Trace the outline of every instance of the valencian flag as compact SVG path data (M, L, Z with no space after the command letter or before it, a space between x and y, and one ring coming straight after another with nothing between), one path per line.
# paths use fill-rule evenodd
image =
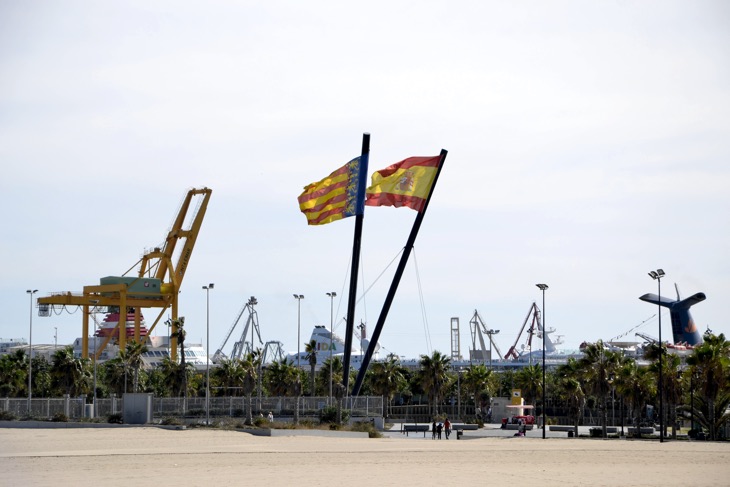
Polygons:
M372 185L367 188L365 204L371 206L391 206L398 207L405 206L420 212L424 207L439 166L440 156L432 157L411 157L374 173L372 177Z
M364 195L361 190L364 185L359 182L365 178L367 169L367 156L361 156L352 160L320 181L307 185L302 193L298 198L300 209L306 216L309 225L322 225L358 214L362 215L364 210Z

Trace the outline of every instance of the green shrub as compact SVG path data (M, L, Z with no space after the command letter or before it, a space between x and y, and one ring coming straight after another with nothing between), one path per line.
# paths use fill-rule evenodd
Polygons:
M108 423L113 424L122 424L123 422L123 415L120 413L116 413L114 414L110 414L108 417Z
M17 419L17 418L12 412L8 411L0 411L0 420L7 421L12 421Z
M55 414L54 415L51 419L51 421L56 422L68 422L69 420L68 416L65 414L60 412Z

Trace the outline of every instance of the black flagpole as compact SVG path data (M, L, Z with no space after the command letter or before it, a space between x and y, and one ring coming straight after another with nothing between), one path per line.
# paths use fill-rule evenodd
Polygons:
M360 256L362 229L364 214L364 207L365 189L367 185L368 155L369 155L370 137L370 133L364 133L363 135L358 184L358 197L353 245L352 260L350 278L350 283L346 321L345 344L343 363L343 383L345 392L349 390L349 374L353 332L354 328L354 314L356 301L357 283Z
M352 396L357 396L359 393L372 356L379 339L382 329L396 292L401 278L413 247L419 230L435 187L447 154L446 150L442 149L440 155L440 159L436 174L422 211L418 212L395 274L373 333L366 353L362 361L352 392Z

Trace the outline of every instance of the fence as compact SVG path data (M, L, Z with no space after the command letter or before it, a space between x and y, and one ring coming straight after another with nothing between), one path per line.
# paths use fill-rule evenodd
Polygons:
M97 398L95 406L87 405L86 395L76 398L65 396L61 398L36 398L31 400L30 412L27 399L9 398L0 398L0 411L5 411L18 418L51 418L61 413L70 419L78 419L86 417L105 417L123 412L123 398L116 397L106 398ZM336 399L326 397L299 397L297 402L297 397L251 397L251 416L267 415L270 411L277 418L293 416L298 404L300 418L319 417L321 410L328 406L336 406ZM158 419L170 417L206 417L206 397L174 398L154 397L153 402L153 418ZM343 409L348 410L352 418L383 417L383 402L381 396L364 396L343 398ZM209 413L211 417L247 417L249 408L248 397L211 397L209 403Z

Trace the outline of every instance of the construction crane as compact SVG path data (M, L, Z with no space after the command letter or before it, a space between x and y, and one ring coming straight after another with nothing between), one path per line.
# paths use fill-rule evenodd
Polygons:
M152 332L167 310L171 307L171 360L177 360L178 296L202 223L212 191L209 187L189 190L168 233L164 244L144 254L142 258L121 276L102 277L99 285L84 286L82 294L65 292L38 298L39 315L50 316L49 307L81 306L83 310L82 337L82 358L88 358L89 315L101 306L120 309L119 319L114 332L107 336L99 349L94 351L97 358L116 333L120 350L126 347L126 311L134 314L134 341L140 342L141 308L159 308L159 313L148 332ZM195 200L195 208L190 209ZM136 275L131 272L137 269Z
M503 357L499 348L493 339L493 335L499 333L499 330L493 330L487 328L477 310L476 309L473 316L470 321L470 325L472 337L472 350L476 351L476 338L478 337L481 348L481 352L480 356L483 361L487 354L487 350L483 335L487 335L490 343L490 362L491 360L491 350L494 349L502 361Z
M256 298L252 296L244 305L238 314L221 345L215 353L213 357L213 362L218 362L223 359L227 358L223 350L245 311L248 310L249 314L240 339L234 344L230 359L240 359L247 353L251 353L254 349L254 332L256 333L259 343L264 345L261 339L257 313L254 307L258 303ZM251 329L251 341L247 343L246 339L249 329Z
M532 336L542 331L542 327L540 319L540 311L535 302L533 302L514 343L510 348L505 356L505 359L511 359L516 360L519 356L519 354L516 347L527 324L532 316L532 320L528 332L528 347L531 348Z

